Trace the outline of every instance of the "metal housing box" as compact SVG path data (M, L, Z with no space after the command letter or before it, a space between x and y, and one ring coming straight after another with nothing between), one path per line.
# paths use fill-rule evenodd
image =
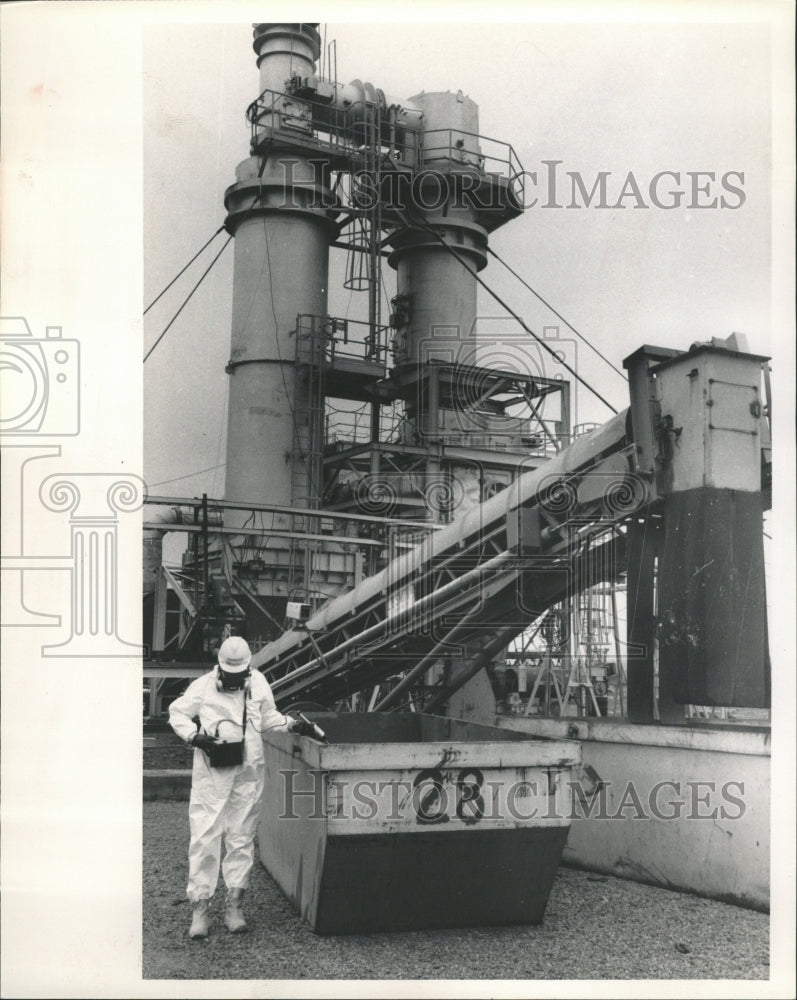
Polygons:
M660 446L669 438L669 448L664 444L661 467L663 471L663 493L680 492L704 486L757 493L761 488L761 427L763 408L760 391L762 357L706 346L655 366L656 394L660 405L661 421L659 437Z

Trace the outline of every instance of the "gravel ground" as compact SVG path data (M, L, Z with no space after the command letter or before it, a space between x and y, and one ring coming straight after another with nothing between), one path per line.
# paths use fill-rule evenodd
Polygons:
M162 770L160 769L191 769L193 760L193 748L189 747L171 730L157 729L147 729L144 734L143 751L143 769Z
M257 860L246 899L249 934L229 936L222 923L223 892L219 889L213 902L211 936L202 942L189 940L190 907L185 897L188 833L187 802L144 802L143 941L143 978L168 980L203 979L519 980L556 979L764 979L769 977L769 917L765 914L611 877L561 867L557 874L542 926L495 927L318 937L305 925Z

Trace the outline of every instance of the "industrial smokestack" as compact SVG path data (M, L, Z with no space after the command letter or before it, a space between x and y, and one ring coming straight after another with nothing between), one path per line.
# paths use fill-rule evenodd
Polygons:
M292 79L313 74L321 40L314 24L259 24L254 27L254 46L260 73L260 111L254 125L258 141L268 137L271 129L291 129L299 141L292 145L283 140L264 144L261 154L246 158L236 169L236 182L225 192L226 228L235 238L232 331L231 337L225 499L232 501L265 502L282 505L317 506L319 487L309 469L292 458L302 447L308 408L295 379L297 314L323 315L327 312L328 258L332 224L326 208L333 200L324 184L317 158L300 153L302 133L310 135L310 125L303 121L294 101L284 94Z
M461 261L474 272L486 266L487 230L477 222L478 213L471 194L483 178L482 159L478 141L478 105L460 92L420 93L409 102L422 111L423 170L413 184L411 209L405 217L406 223L390 237L393 250L389 262L397 271L397 299L399 303L395 356L398 364L421 366L437 355L447 361L459 360L449 352L456 351L456 342L474 336L477 306L477 282ZM433 342L436 336L445 340L438 355ZM458 260L447 247L457 252Z

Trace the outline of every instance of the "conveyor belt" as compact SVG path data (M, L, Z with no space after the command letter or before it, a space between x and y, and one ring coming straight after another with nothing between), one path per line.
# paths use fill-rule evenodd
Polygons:
M471 510L347 594L330 602L301 628L290 631L255 654L252 664L265 672L281 705L304 697L327 703L382 679L445 656L456 660L458 682L476 672L551 605L596 583L612 578L625 568L625 542L618 526L647 503L646 482L634 471L626 411L574 443L545 466L521 475L510 488Z

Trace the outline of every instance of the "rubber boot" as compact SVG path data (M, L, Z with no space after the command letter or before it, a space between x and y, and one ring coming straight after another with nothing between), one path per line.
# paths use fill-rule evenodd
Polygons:
M230 889L227 893L224 923L230 933L241 933L247 931L247 925L242 913L241 908L244 890L240 889Z
M193 904L192 922L189 932L189 937L193 939L198 938L207 938L209 931L209 899L202 899Z

